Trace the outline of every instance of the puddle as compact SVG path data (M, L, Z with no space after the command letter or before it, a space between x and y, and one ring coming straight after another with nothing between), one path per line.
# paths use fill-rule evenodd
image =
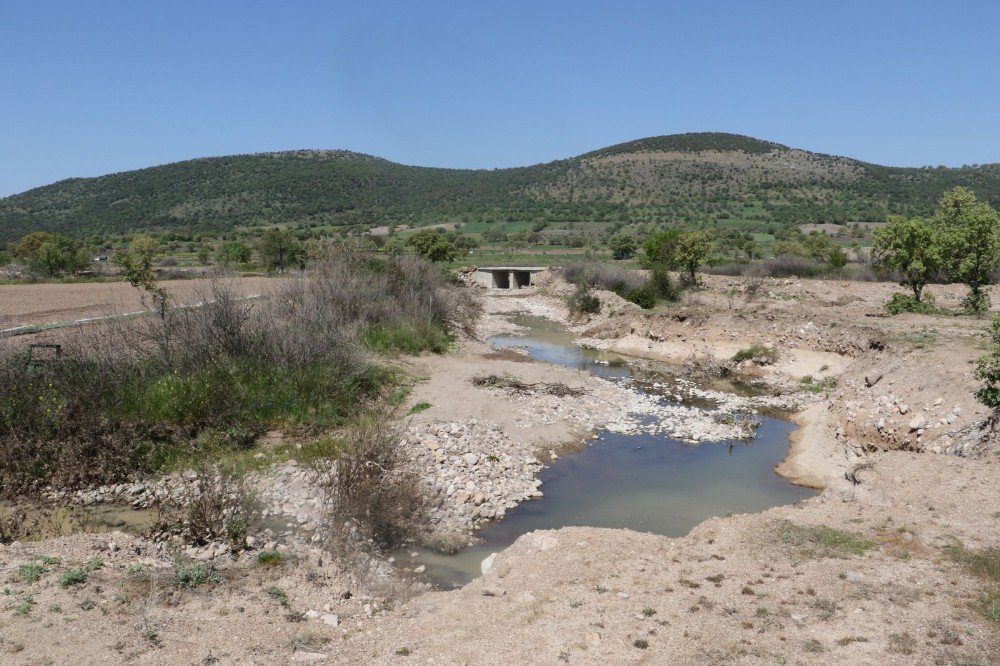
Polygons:
M793 423L765 416L752 443L705 443L694 447L663 436L643 434L620 434L603 431L581 451L564 457L540 472L544 497L523 503L507 513L503 520L486 525L476 536L484 541L449 556L424 549L407 549L395 553L398 567L426 566L425 578L445 589L461 586L480 575L480 562L492 553L506 548L520 536L533 530L577 526L624 528L670 536L682 536L708 517L754 512L813 496L815 491L793 485L772 471L787 453ZM572 333L553 322L539 317L518 316L511 319L527 329L523 334L498 336L490 340L498 348L516 347L526 349L535 359L586 370L604 378L632 378L632 371L617 355L574 346ZM645 390L643 381L635 382L636 389Z
M57 537L77 533L102 533L117 531L138 534L148 530L156 522L157 512L153 509L133 509L128 506L108 504L100 504L83 507L31 507L25 509L24 529L27 533L24 540L33 541ZM0 502L0 519L7 519L13 514L15 507L11 502Z

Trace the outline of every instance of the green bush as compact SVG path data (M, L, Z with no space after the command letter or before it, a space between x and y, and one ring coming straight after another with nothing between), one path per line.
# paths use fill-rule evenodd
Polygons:
M649 284L649 288L653 293L657 299L672 302L677 301L680 297L682 292L678 285L671 277L669 273L665 268L653 268Z
M904 313L937 314L941 313L941 309L934 306L934 297L929 293L923 294L921 301L917 301L913 296L901 293L894 293L889 301L884 306L885 311L891 315L896 315Z
M596 314L600 312L601 306L600 300L597 296L590 293L588 288L582 285L577 288L575 293L568 299L568 306L571 314Z
M653 290L649 287L642 287L637 289L632 290L625 295L625 299L635 304L644 309L652 309L656 304L657 300Z

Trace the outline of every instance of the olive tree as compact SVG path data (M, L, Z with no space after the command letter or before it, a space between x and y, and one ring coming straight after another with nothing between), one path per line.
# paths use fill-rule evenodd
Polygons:
M707 257L711 247L709 237L705 232L697 231L684 231L679 235L674 253L673 265L687 276L688 284L697 284L697 270Z
M957 187L943 195L934 218L941 235L942 252L946 268L951 278L969 286L969 293L964 302L966 310L972 312L984 312L990 308L989 296L982 291L983 286L989 284L991 275L1000 263L1000 215L988 203L979 201L971 191L963 187Z
M921 302L923 289L941 268L943 260L939 235L933 225L925 219L896 216L890 218L885 226L875 229L873 233L872 259L877 268L896 271L900 274L900 284L912 289L915 302Z

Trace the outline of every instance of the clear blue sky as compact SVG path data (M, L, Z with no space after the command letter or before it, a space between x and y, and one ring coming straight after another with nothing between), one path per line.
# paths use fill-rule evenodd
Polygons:
M88 176L203 156L301 148L347 148L410 164L489 168L549 161L638 137L692 131L730 131L809 149L897 165L1000 162L1000 2L828 2L755 0L667 2L502 1L418 2L199 1L195 2L3 0L0 6L0 196L72 176Z

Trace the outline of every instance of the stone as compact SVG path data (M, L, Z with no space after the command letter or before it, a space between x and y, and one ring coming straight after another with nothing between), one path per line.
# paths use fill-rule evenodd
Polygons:
M315 619L320 617L320 613L318 611L314 610L309 610L305 612L305 617L308 619Z
M473 499L473 503L477 506L482 505L486 500L485 494L481 492L477 492Z
M503 596L507 593L504 589L497 587L485 587L482 591L483 596L492 597L498 597Z
M475 466L479 461L479 456L474 453L466 453L463 457L465 463L469 466Z
M848 571L843 574L844 579L849 582L856 583L860 583L863 579L861 575L852 571Z
M908 426L911 431L920 430L924 428L926 424L926 418L922 416L916 416L908 422Z
M904 415L908 413L910 409L908 405L905 403L900 403L896 406L898 410L901 415Z
M495 563L498 553L493 553L481 561L481 571L482 575L485 575L491 571Z
M325 625L334 627L338 626L340 622L338 615L330 613L321 616L321 620Z
M419 565L413 569L414 573L424 573L426 570L426 566L424 565Z

